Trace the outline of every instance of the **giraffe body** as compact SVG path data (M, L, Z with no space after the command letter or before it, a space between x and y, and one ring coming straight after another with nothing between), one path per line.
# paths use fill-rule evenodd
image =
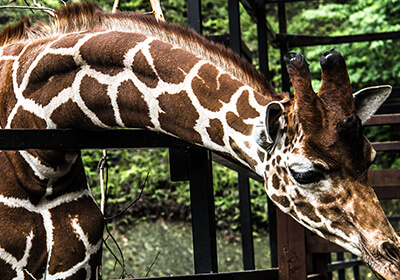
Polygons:
M307 64L301 56L293 55L287 62L295 93L295 100L290 100L287 94L279 94L252 68L229 51L211 43L191 31L139 15L123 14L112 15L103 13L93 5L79 5L65 8L57 12L53 24L29 29L23 20L18 26L4 30L0 37L0 121L1 128L72 128L94 130L117 127L144 128L169 134L229 156L241 162L265 178L267 193L278 206L308 228L360 256L384 279L397 279L399 275L399 241L384 215L366 177L366 171L375 153L361 132L361 123L371 116L391 91L387 86L361 91L354 102L343 58L336 52L327 53L320 59L323 70L323 85L317 96L312 92ZM100 212L87 187L79 152L43 151L1 151L0 219L1 227L16 228L12 239L7 232L0 232L0 271L9 271L8 279L28 279L28 273L39 279L94 279L98 263L103 223ZM365 106L368 96L374 96L377 105ZM357 209L365 210L366 219L361 219ZM338 163L347 159L343 167Z

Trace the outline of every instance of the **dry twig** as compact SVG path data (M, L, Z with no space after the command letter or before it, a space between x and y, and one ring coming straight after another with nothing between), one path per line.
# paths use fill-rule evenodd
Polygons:
M158 21L165 21L163 13L161 8L160 1L161 0L150 0L153 11L153 14Z
M146 274L145 278L147 278L152 268L161 252L162 251L158 251L158 252L149 268L148 269L148 270Z
M112 9L112 13L116 13L118 9L120 1L121 0L114 0L113 8Z
M30 6L28 2L26 1L25 0L26 6L15 5L7 6L9 5L4 5L0 6L0 9L28 9L32 11L33 13L33 10L40 10L45 12L54 17L54 9L47 7L44 6L40 3L35 0L32 0L34 6ZM14 2L17 0L11 0L7 3L9 4Z

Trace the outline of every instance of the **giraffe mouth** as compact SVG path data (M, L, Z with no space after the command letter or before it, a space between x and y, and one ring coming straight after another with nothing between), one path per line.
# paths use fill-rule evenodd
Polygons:
M379 279L388 280L396 280L400 279L400 253L399 244L395 245L394 243L387 241L382 242L377 249L372 247L361 237L362 251L362 256L363 260L371 269Z

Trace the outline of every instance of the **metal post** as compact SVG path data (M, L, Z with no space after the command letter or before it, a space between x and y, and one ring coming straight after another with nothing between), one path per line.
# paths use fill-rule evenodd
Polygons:
M260 72L264 75L267 80L270 81L269 68L268 53L268 49L267 30L266 17L265 0L256 0L255 2L256 6L257 28L258 45L259 59L259 68Z
M188 151L188 156L190 180L190 187L193 239L194 258L195 274L204 273L218 273L217 257L216 232L214 202L212 174L211 152L205 149L199 148L190 148Z
M285 54L286 56L288 52L288 44L286 40L280 42L281 62L282 85L282 91L289 92L290 88L290 79L286 69L286 65L284 61ZM286 12L285 3L279 3L278 6L279 29L280 34L286 34L287 32Z
M250 192L249 178L239 173L238 172L239 192L239 198L241 221L241 228L242 246L242 250L243 266L244 270L255 270L254 252L253 235L252 228L251 215Z
M201 6L201 0L187 0L187 4L188 22L188 26L194 30L199 34L202 34L202 25Z
M239 1L237 0L229 0L228 3L229 25L229 45L232 50L240 56L241 54L241 39L240 22Z
M269 231L270 245L271 267L278 267L278 254L277 241L278 243L277 236L277 214L276 207L272 201L268 196L267 198L268 215Z

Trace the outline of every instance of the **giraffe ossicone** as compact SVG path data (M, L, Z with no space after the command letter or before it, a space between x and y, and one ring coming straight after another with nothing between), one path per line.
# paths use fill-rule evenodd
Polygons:
M381 277L388 280L399 279L399 239L387 220L368 181L367 171L376 153L362 133L362 125L379 107L391 92L389 85L362 90L353 96L344 60L338 51L333 50L321 56L322 86L317 94L312 90L309 69L304 57L294 52L287 57L288 71L294 88L294 100L284 93L277 93L255 69L228 50L210 42L190 30L142 15L127 13L107 14L92 3L65 7L55 12L55 18L49 25L43 24L30 28L25 20L15 27L7 27L0 35L0 128L71 128L91 130L118 127L144 128L169 134L236 159L264 177L266 191L278 207L314 232L359 256ZM103 227L103 218L88 189L81 159L76 152L30 151L1 151L0 156L0 269L5 279L28 279L31 275L38 279L95 279L100 256L99 251Z

